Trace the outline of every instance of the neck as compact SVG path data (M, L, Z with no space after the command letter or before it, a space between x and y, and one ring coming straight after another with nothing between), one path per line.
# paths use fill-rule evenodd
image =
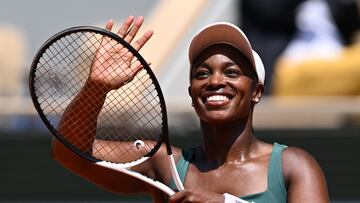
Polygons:
M252 147L256 142L256 140L253 134L252 123L252 116L248 116L246 119L224 124L225 123L218 124L208 123L201 121L201 127L203 135L204 144L202 149L202 153L203 159L206 163L210 163L215 167L222 165L231 163L236 162L246 161L249 157Z

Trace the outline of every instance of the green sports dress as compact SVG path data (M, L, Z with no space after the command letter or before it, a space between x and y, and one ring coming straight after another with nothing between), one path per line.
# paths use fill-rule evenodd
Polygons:
M271 156L269 165L268 174L268 187L266 191L254 194L238 197L244 200L251 202L260 203L287 203L287 191L284 182L282 171L282 167L281 156L282 152L287 146L276 143L274 145ZM192 158L194 152L194 148L192 148L187 150L183 150L182 155L177 164L177 169L179 173L182 182L184 182L190 161ZM176 188L174 181L171 181L170 186L172 188Z

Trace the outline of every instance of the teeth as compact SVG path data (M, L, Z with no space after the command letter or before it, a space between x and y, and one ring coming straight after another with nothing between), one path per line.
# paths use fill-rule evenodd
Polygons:
M207 101L216 101L214 102L221 101L228 101L229 99L229 98L223 95L214 95L209 97L208 96Z

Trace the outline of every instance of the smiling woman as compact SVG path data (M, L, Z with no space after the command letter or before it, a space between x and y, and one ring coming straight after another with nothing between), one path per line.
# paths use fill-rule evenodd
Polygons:
M171 147L180 177L185 189L165 198L163 193L119 173L111 172L105 168L86 161L73 154L58 141L54 140L53 151L55 159L76 173L108 189L118 193L137 193L142 192L151 193L155 202L224 202L228 203L233 202L279 203L286 202L313 202L322 203L329 202L325 178L317 162L306 152L300 149L275 143L266 143L256 138L253 129L253 111L255 106L260 100L264 90L265 78L264 67L259 56L252 48L246 36L239 28L232 24L219 22L205 27L196 34L189 47L190 73L190 79L189 94L192 100L194 109L199 117L203 142L200 146L184 150L176 147ZM170 186L174 183L166 159L166 147L161 145L159 150L147 161L130 169L158 180ZM85 116L86 110L83 106L74 103L68 107L67 111L77 109L76 116L63 116L61 128L73 131L72 124L76 124L82 120L92 118L91 126L96 127L96 121L106 94L107 89L98 96L89 96L85 94L79 94L83 100L94 102L91 113ZM142 23L142 18L129 17L119 31L121 37L130 42L137 33ZM118 75L120 82L112 87L118 88L124 84L124 76ZM151 36L145 33L140 44L145 45ZM95 85L83 91L100 91ZM72 133L77 136L92 136L87 131L82 134ZM110 64L105 62L105 70L110 70ZM92 84L94 77L89 77L87 84ZM116 159L123 158L117 154L113 154ZM112 26L108 23L106 27L110 30ZM97 78L102 82L106 82L101 78ZM87 144L94 146L95 142ZM102 177L109 177L111 173L111 178L107 179ZM130 61L123 59L125 63Z
M258 202L329 202L326 186L326 182L320 168L314 159L307 153L300 149L277 144L271 144L260 141L255 137L252 124L254 107L260 100L264 90L265 78L264 67L259 56L251 47L250 43L245 35L239 28L232 24L220 22L205 27L194 37L190 45L189 58L191 66L189 94L192 98L193 106L200 120L204 144L201 146L191 150L191 155L186 157L187 165L183 170L186 188L191 188L189 192L182 191L176 194L171 199L175 201L186 199L194 199L200 202L210 197L216 197L216 193L225 193L225 202L235 202L241 199Z

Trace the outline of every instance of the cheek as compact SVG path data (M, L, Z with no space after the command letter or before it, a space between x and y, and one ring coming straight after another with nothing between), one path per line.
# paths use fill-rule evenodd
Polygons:
M201 84L200 86L199 82L193 82L193 80L190 84L190 86L188 88L188 93L191 98L194 99L200 90L201 88Z
M252 102L251 98L248 97L250 96L245 95L247 96L243 95L245 96L241 99L240 108L239 107L238 111L245 112L241 114L245 114L244 113L246 114L246 112L249 112L252 107Z
M235 87L233 88L237 90L240 102L240 106L244 108L248 108L251 107L253 99L254 91L255 91L254 87L251 82L252 81L245 81L247 82L240 83Z

